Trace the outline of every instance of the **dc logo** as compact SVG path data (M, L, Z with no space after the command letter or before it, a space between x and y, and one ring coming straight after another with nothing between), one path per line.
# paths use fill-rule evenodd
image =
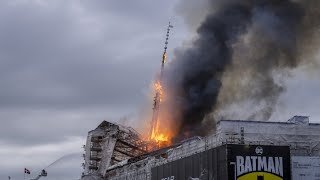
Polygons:
M257 155L262 155L263 153L263 148L259 146L257 147L256 147L255 151Z

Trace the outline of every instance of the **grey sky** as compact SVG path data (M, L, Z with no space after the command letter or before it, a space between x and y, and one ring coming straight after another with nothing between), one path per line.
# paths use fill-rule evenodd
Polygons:
M169 20L174 24L169 46L169 61L173 54L174 48L181 46L188 38L188 27L191 33L200 22L205 13L197 13L203 4L196 4L189 0L184 4L176 0L164 0L160 1L140 0L135 1L113 0L109 1L97 0L5 0L0 2L0 117L1 121L0 132L0 179L6 179L9 175L14 180L23 179L23 167L32 170L32 177L36 176L39 171L63 155L72 154L59 164L48 168L49 176L45 179L64 180L76 179L80 177L82 160L81 155L87 132L96 127L103 119L117 121L123 117L136 118L143 107L151 109L150 92L150 84L155 74L159 70L164 42L166 27ZM288 81L288 92L282 96L282 104L273 119L278 120L288 119L293 115L304 113L311 116L311 120L315 122L320 119L320 114L318 110L320 99L320 85L317 71L313 69L314 75L307 75L301 70Z
M147 0L129 1L73 0L69 1L59 0L50 1L42 0L9 0L0 2L0 100L0 116L2 124L0 128L0 179L6 179L10 176L14 179L23 179L23 167L30 169L33 177L43 168L61 156L71 153L77 153L59 164L48 168L49 177L45 179L75 179L80 177L81 173L82 151L81 147L85 142L87 132L95 127L104 119L116 121L124 117L135 118L143 105L148 104L149 88L156 71L160 68L161 56L164 44L167 23L170 19L176 26L170 45L170 55L176 46L182 42L186 33L181 19L174 14L174 8L176 1L169 0L161 1L151 1Z

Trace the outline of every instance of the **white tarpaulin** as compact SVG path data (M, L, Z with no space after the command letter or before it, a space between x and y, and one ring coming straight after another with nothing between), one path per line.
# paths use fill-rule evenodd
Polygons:
M320 180L320 157L316 157L300 156L292 156L292 180Z

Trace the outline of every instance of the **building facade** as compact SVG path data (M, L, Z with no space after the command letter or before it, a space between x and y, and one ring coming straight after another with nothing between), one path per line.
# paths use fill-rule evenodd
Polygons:
M95 175L102 179L119 180L126 180L130 179L141 180L172 180L176 179L212 180L249 180L253 179L258 180L270 179L281 180L318 180L320 176L317 169L320 167L320 124L310 123L308 117L296 116L285 122L252 121L234 120L221 120L216 125L215 133L205 137L195 137L176 144L170 147L147 153L143 153L133 157L129 157L123 161L105 166L103 173L96 173ZM89 172L85 178L94 177Z

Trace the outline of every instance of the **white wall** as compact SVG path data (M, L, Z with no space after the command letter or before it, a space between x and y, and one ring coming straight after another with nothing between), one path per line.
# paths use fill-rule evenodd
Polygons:
M319 180L320 178L320 157L316 157L300 156L293 156L291 160L292 162L292 180Z

